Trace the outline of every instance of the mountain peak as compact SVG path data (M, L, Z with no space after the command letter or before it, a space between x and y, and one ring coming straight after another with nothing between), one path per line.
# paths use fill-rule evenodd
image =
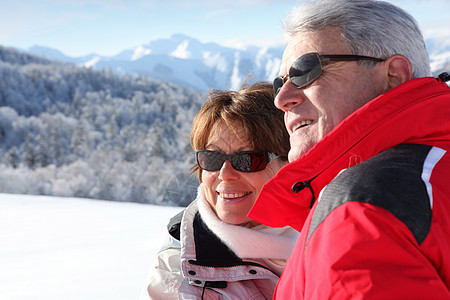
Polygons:
M172 52L169 54L175 57L183 59L187 59L191 57L191 52L188 51L189 42L188 40L184 40L184 41L180 43L176 49Z
M131 58L132 62L133 61L140 59L145 56L151 54L151 49L149 49L143 46L138 46L138 47L134 49L134 52Z

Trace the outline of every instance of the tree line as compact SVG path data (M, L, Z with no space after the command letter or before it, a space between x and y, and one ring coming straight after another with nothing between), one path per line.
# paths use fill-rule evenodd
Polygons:
M198 182L195 176L188 173L194 162L194 158L189 139L192 120L206 99L206 94L165 82L158 82L142 76L119 75L107 70L99 71L70 64L51 61L8 48L0 47L0 165L0 193L35 194L91 198L108 200L184 206L194 198Z

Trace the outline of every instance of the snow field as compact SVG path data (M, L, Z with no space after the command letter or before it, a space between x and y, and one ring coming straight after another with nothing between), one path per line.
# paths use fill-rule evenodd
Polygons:
M0 299L9 300L24 299L28 300L79 299L87 300L116 299L138 299L143 290L147 274L163 238L168 220L183 208L148 205L124 202L114 202L74 198L4 194L0 194Z

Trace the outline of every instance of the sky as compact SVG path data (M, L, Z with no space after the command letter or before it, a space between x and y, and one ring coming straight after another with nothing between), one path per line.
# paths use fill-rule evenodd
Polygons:
M237 46L245 44L262 45L273 45L282 42L281 23L287 13L298 1L292 0L176 0L23 0L18 1L0 0L0 45L22 49L27 49L35 45L44 46L57 49L70 56L81 56L93 53L110 56L117 54L123 50L134 48L160 38L168 38L174 34L184 34L195 38L203 42L213 42L229 46ZM450 38L450 0L388 0L404 9L417 19L425 37L444 36Z

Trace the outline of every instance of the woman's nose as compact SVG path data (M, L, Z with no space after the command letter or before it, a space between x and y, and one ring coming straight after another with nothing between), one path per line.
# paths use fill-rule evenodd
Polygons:
M222 166L219 172L219 179L224 181L235 180L239 178L239 171L235 170L229 160L226 160Z

